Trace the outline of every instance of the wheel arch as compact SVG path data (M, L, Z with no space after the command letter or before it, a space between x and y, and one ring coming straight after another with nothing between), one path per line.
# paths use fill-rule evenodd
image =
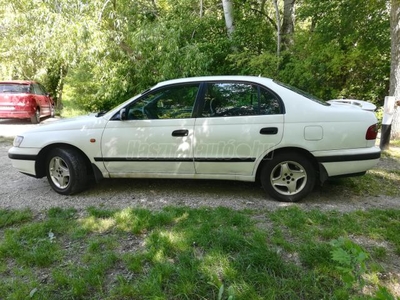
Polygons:
M296 153L300 154L309 159L312 164L321 183L323 183L328 177L328 176L327 172L322 164L318 163L318 162L315 156L310 153L310 152L303 148L297 147L283 147L285 148L281 148L275 149L266 154L260 162L257 168L256 177L256 181L260 183L260 174L262 169L264 165L264 161L266 161L271 160L274 156L275 155L283 153Z
M72 149L77 152L84 158L88 172L92 172L91 173L87 175L94 175L95 171L94 173L93 167L88 157L82 150L75 146L69 144L63 143L55 143L57 144L52 144L45 147L40 151L38 155L36 160L35 167L36 174L38 178L41 178L46 176L46 160L50 151L56 148L71 149Z

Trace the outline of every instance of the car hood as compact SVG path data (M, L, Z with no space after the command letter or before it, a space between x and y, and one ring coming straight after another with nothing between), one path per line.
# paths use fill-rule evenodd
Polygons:
M27 133L32 132L41 132L56 131L77 130L81 130L97 128L103 128L107 122L106 118L100 117L96 117L94 113L90 115L77 117L72 118L62 119L39 125L25 132Z

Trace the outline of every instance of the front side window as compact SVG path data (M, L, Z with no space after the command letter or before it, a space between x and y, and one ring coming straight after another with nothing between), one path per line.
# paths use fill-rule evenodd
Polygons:
M159 89L146 95L142 98L127 107L126 111L128 120L162 119L174 119L191 118L194 104L196 99L199 88L199 84L192 84L188 85L181 85L168 87Z
M281 114L281 107L280 102L274 94L258 86L247 83L208 83L205 95L205 100L202 115L204 117L219 117L242 116L273 114Z

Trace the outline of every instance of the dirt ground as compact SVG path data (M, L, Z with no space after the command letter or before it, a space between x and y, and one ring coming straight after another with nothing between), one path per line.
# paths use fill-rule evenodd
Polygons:
M0 120L0 136L6 136L10 139L0 142L0 209L13 209L28 208L38 211L54 207L73 207L77 209L84 209L90 206L112 208L141 207L156 210L166 206L211 207L225 206L235 209L263 209L272 210L291 205L295 205L307 209L313 209L347 211L386 208L400 209L400 198L384 196L356 196L345 189L339 188L328 183L321 187L317 187L313 193L298 203L279 203L266 195L259 184L233 181L189 180L133 179L105 179L99 184L94 184L86 191L77 195L69 196L63 196L56 193L51 189L46 178L36 179L17 172L12 166L7 154L8 150L11 146L11 138L19 133L37 125L32 125L27 121L20 121ZM395 169L400 168L400 162L382 158L380 167ZM52 118L44 121L51 122Z

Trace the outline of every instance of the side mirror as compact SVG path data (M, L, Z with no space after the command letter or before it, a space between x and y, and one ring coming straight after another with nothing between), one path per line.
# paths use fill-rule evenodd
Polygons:
M127 119L126 112L126 108L122 108L120 111L120 120L122 121Z

